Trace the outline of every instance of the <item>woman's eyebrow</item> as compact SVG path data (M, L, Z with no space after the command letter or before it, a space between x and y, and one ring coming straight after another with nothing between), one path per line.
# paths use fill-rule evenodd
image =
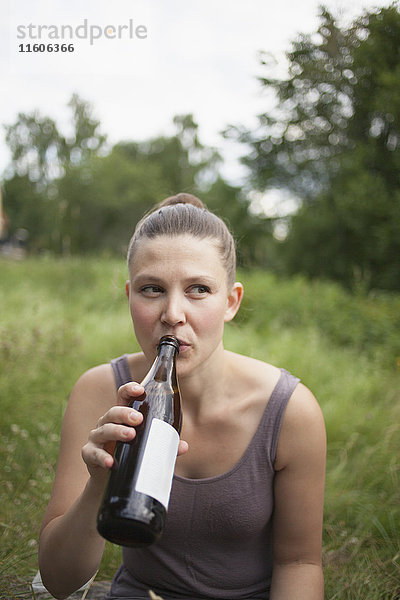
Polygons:
M156 283L162 283L163 280L159 277L154 275L155 274L148 274L144 273L133 277L132 279L135 283L139 282L146 282L150 281Z
M199 274L191 275L183 278L184 284L195 283L207 283L211 285L215 285L219 282L217 279L211 276L204 274ZM153 283L164 284L169 282L161 277L154 274L141 273L132 278L132 282L139 283L149 282Z

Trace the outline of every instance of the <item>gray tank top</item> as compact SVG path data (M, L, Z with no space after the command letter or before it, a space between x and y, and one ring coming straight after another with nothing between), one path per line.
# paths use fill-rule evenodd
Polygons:
M285 408L299 380L281 368L281 375L272 393L254 436L240 460L227 472L214 477L199 479L189 479L175 475L163 536L159 542L143 549L123 548L123 563L115 576L107 599L149 599L148 590L152 589L166 600L264 600L269 598L272 569L271 517L273 510L273 488L275 455ZM117 387L132 380L125 354L111 362Z

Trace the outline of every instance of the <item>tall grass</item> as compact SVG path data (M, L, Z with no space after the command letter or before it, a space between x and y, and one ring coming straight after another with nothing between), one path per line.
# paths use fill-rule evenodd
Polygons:
M226 330L226 347L285 367L297 375L313 390L323 408L328 434L328 458L324 537L324 556L327 599L364 599L376 600L400 598L399 542L400 538L399 456L400 400L399 396L400 368L399 297L382 294L374 296L349 295L335 285L318 282L309 283L302 279L279 280L269 273L241 274L247 291L241 314ZM0 436L0 581L12 577L32 577L37 568L37 537L43 512L50 493L57 458L60 424L69 393L77 377L86 369L125 352L137 350L124 294L125 270L123 261L73 259L64 261L46 258L14 262L0 262ZM99 577L110 578L120 559L118 548L107 545ZM0 583L0 599L8 597Z

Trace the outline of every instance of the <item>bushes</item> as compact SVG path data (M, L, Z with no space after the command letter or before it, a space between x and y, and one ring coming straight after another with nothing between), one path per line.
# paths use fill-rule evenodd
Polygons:
M289 279L280 279L271 273L257 271L243 275L246 283L244 299L241 310L241 321L266 334L286 329L317 329L333 346L348 347L377 361L381 364L390 368L396 366L400 358L400 295L387 293L371 292L367 295L349 293L336 284L316 280L311 282L299 276Z

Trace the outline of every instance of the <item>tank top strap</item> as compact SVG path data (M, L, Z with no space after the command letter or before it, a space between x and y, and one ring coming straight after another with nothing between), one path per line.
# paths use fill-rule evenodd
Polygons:
M115 380L117 389L118 390L120 386L133 380L131 375L127 358L127 353L115 359L111 359L111 366L113 370Z
M267 432L267 438L269 442L269 456L272 468L276 458L276 453L280 432L285 411L289 400L295 388L301 380L284 369L280 369L281 373L280 377L272 393L265 410L263 418L263 425L262 429Z

